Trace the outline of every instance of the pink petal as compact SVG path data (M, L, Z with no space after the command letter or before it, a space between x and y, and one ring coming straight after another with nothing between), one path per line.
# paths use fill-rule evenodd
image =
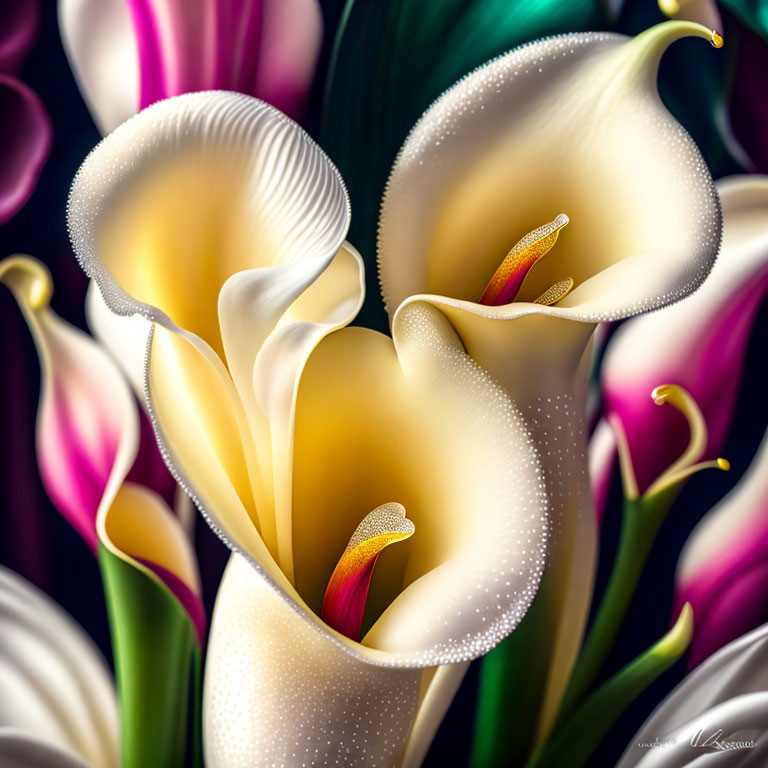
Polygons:
M675 611L687 601L691 603L696 619L690 664L697 664L719 647L768 619L768 475L768 432L759 452L745 475L733 490L703 518L691 534L680 556L676 580Z
M670 408L656 406L650 396L652 389L661 384L679 384L689 391L703 412L708 430L708 441L704 458L715 458L725 442L741 378L747 344L755 315L768 288L768 177L745 176L718 182L724 210L724 244L714 268L702 287L688 298L663 310L629 320L616 333L608 349L603 370L603 387L606 409L618 415L626 432L638 484L641 492L682 453L688 441L688 427L682 415Z
M32 90L12 76L0 74L0 226L17 213L30 197L35 188L41 171L50 151L52 140L52 126L47 113L40 99Z
M309 91L311 87L322 42L322 16L317 0L265 0L264 7L263 33L256 78L253 91L254 95L272 104L291 117L298 118L303 115Z
M97 548L96 515L117 458L121 440L127 429L135 429L135 424L126 425L126 419L135 419L135 408L122 378L104 352L85 334L63 322L50 312L39 321L43 333L38 343L45 369L37 429L38 463L45 488L55 505L95 552Z

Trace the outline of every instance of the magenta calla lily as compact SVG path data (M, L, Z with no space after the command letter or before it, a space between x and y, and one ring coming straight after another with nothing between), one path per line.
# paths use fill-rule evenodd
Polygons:
M322 42L322 15L318 0L225 0L203 3L180 0L59 0L60 28L66 50L81 89L98 126L104 135L141 109L161 99L189 92L215 89L237 91L257 96L298 120L303 114Z
M659 385L677 384L685 389L701 409L706 427L705 445L701 458L714 459L726 440L741 377L752 322L768 287L768 176L737 176L717 183L723 209L723 249L709 277L698 291L683 301L659 311L627 321L615 334L606 354L602 375L607 421L619 422L625 434L639 491L643 493L684 451L690 435L683 416L668 408L658 408L650 394ZM596 499L605 499L605 486L610 480L614 456L603 426L598 428L593 446L592 478Z
M676 607L690 601L696 617L696 626L688 660L689 668L696 666L724 645L768 620L768 433L750 468L732 492L711 510L692 532L680 556L676 580Z
M138 409L130 388L112 360L93 339L55 314L49 306L52 289L49 273L41 263L24 256L11 256L0 263L0 281L8 285L18 302L33 334L41 364L42 378L37 428L38 463L43 483L54 504L96 554L99 545L158 580L177 598L191 618L202 644L205 626L196 561L182 522L171 510L165 499L173 493L173 479L159 470L161 460L147 424L142 430Z
M27 55L36 37L40 18L40 3L33 0L15 0L4 5L2 22L0 22L0 226L12 218L25 204L35 189L41 171L50 151L52 140L52 128L50 119L39 97L15 76Z

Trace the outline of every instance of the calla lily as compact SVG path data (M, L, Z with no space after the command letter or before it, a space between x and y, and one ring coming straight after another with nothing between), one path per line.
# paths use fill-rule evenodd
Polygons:
M703 433L699 437L699 457L714 460L725 443L739 387L750 330L768 286L768 176L737 176L717 182L723 210L723 243L721 255L703 286L694 295L668 308L624 323L612 338L604 360L602 378L607 419L622 428L639 492L643 492L684 452L688 436L687 424L667 408L657 408L649 394L660 384L682 385L697 404L703 415ZM601 460L595 462L594 475L598 495L610 478L611 451L601 447Z
M59 0L59 21L64 46L86 102L100 131L105 135L142 108L161 99L188 92L212 89L228 89L258 96L294 117L302 116L322 43L322 15L318 0L223 0L213 3L189 2L182 0Z
M380 279L387 309L396 318L404 300L428 302L442 311L458 333L468 353L500 381L531 420L535 440L543 449L545 481L554 505L550 565L539 594L546 627L531 631L529 652L515 651L527 666L531 657L544 660L535 687L542 696L541 718L523 731L548 733L581 638L592 589L596 542L583 431L588 348L596 323L658 308L692 292L709 272L720 242L720 209L712 179L695 145L662 105L656 90L657 66L666 47L677 38L693 35L722 44L717 34L696 24L669 21L631 40L617 35L594 33L559 36L523 46L475 71L444 94L413 129L394 166L382 207L379 240Z
M691 669L723 645L760 624L767 618L765 595L768 575L768 436L766 436L755 459L746 474L733 491L711 510L692 532L680 556L676 580L676 604L691 602L697 619L695 631L688 662Z
M110 672L96 646L71 617L45 595L12 571L0 567L0 688L4 694L0 698L0 765L18 768L116 768L120 765L117 699Z
M294 765L334 758L356 765L418 765L469 660L485 652L513 629L533 598L542 567L546 503L540 487L538 457L522 419L498 385L467 356L446 320L434 307L413 305L395 324L394 339L361 328L344 329L363 301L361 257L344 240L350 212L343 182L319 148L293 123L264 103L229 92L181 96L152 106L116 130L87 158L72 187L69 215L76 253L114 312L142 314L153 321L146 367L147 393L159 439L174 470L216 530L235 553L219 592L209 648L204 707L206 762L211 768L242 763Z
M50 151L52 140L52 129L50 119L39 97L27 86L15 77L36 37L40 19L40 3L35 0L15 0L6 4L3 10L3 24L0 30L0 137L0 226L11 218L25 205L35 188L41 171Z
M764 737L768 723L768 623L721 649L687 676L656 710L632 739L617 768L680 768L684 766L723 765L746 768L764 764L768 756L768 740Z
M136 461L140 442L140 424L133 394L109 356L86 334L62 320L48 307L53 287L46 267L26 256L13 256L0 262L0 280L11 289L25 315L36 344L43 374L37 429L38 461L43 484L54 503L100 559L105 578L123 698L124 731L137 721L142 728L140 744L124 738L124 766L132 766L150 758L159 765L173 764L163 752L183 754L188 670L181 661L160 673L147 658L162 659L165 653L188 662L194 646L204 643L205 618L195 557L184 527L155 489L141 483L157 473L153 460ZM148 706L135 700L146 673L151 679L155 702ZM152 621L153 653L143 656L141 630L144 621ZM180 711L151 712L177 696L181 699ZM181 744L172 740L181 731ZM135 713L145 707L145 715Z

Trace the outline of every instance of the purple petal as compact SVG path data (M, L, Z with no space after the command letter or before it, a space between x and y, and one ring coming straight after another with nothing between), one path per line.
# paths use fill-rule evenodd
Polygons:
M17 74L36 39L41 15L41 7L40 0L5 0L0 15L0 73Z
M41 171L50 151L52 140L52 127L50 119L40 99L32 90L12 76L0 74L0 225L6 222L20 210L34 191Z

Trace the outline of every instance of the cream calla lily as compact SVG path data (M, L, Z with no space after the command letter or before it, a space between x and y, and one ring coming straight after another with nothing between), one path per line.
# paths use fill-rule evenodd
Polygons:
M553 530L549 570L541 589L541 600L553 600L557 625L549 628L551 651L545 675L540 735L547 733L580 641L591 592L595 558L595 532L587 472L583 422L587 351L595 324L663 306L692 292L706 277L720 245L721 219L718 195L698 149L661 103L656 87L657 64L669 43L691 34L722 44L711 31L693 23L668 22L631 39L607 33L569 34L522 46L478 69L444 94L416 125L396 160L383 202L379 234L379 265L383 296L394 320L414 300L439 307L458 333L468 353L500 381L531 420L535 440L542 448L547 487L553 502ZM540 243L545 254L528 273L514 302L493 306L478 303L504 256L522 238L508 256ZM537 653L545 641L537 631ZM547 233L560 231L556 245Z
M237 553L219 590L204 691L207 765L301 764L323 729L333 729L326 754L352 765L419 764L448 702L439 695L455 689L468 661L487 651L514 628L532 601L543 565L546 513L538 456L525 424L506 394L465 352L445 317L431 306L414 304L397 319L392 338L364 329L342 329L359 309L363 290L361 257L344 240L350 214L344 185L330 162L296 125L260 101L229 93L211 92L175 98L148 108L105 139L83 165L73 185L68 216L76 252L113 313L141 315L152 322L146 365L146 390L158 434L173 469L226 543ZM372 511L403 506L415 534L380 557L368 596L362 641L345 636L319 619L324 590L357 525ZM357 740L351 718L380 718L391 724ZM110 344L128 367L136 349ZM266 697L261 675L269 673L274 690ZM294 669L298 654L313 661ZM299 689L303 706L290 706ZM116 334L102 323L104 339Z
M44 594L13 572L0 567L0 691L0 766L19 768L117 768L119 764L119 736L117 699L110 672L96 646L76 623Z

